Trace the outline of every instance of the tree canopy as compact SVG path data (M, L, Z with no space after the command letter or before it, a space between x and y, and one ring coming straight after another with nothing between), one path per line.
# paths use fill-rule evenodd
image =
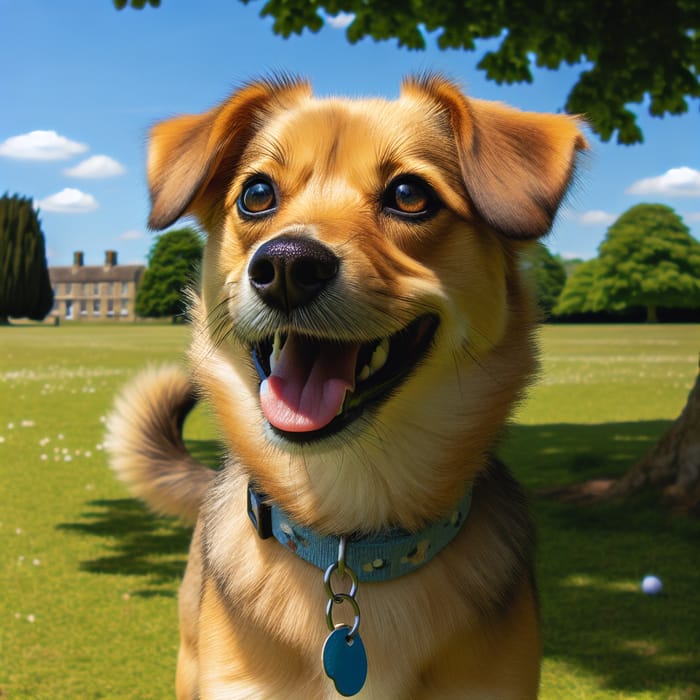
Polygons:
M553 255L543 243L537 242L525 258L523 264L531 273L535 286L537 302L545 317L550 316L566 282L566 273L563 263L558 257Z
M184 312L183 290L195 279L200 264L203 250L203 241L197 232L190 228L186 227L165 232L156 239L149 252L147 268L137 294L135 309L137 314L142 317L170 317L176 318Z
M45 250L45 242L38 215L34 208L32 199L16 194L12 196L6 193L0 200L0 323L7 323L10 317L43 320L53 306L53 293L48 272Z
M558 316L568 316L585 313L594 312L590 296L597 274L598 259L591 259L578 265L567 278L565 285L553 309L553 315Z
M700 242L693 238L688 228L672 208L659 204L641 204L633 207L619 217L609 229L599 248L599 258L583 264L569 278L555 310L558 315L598 311L621 312L640 307L646 309L647 321L657 321L657 309L661 307L673 309L686 308L700 308Z
M636 115L627 105L647 103L651 116L687 113L690 99L700 97L698 70L700 65L700 4L695 0L669 0L655 3L644 0L570 0L564 4L545 0L517 0L513 2L467 3L450 0L429 3L424 0L266 0L260 15L274 17L273 31L286 37L308 29L316 33L323 27L326 17L348 12L353 17L345 32L352 44L368 36L376 40L397 39L400 46L424 50L429 33L434 33L439 48L475 50L477 39L497 39L499 48L485 52L478 65L488 78L499 83L533 82L532 67L556 69L563 64L582 66L582 72L570 92L564 106L567 112L585 115L594 130L606 141L616 134L618 143L631 144L644 140ZM117 8L159 6L161 0L112 0Z

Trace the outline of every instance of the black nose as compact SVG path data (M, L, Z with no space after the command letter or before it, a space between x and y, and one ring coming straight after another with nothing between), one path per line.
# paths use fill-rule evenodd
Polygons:
M281 236L262 245L256 252L249 264L248 273L251 285L262 299L271 307L287 312L311 302L319 293L337 274L339 267L339 260L332 251L322 244L310 238L295 236Z

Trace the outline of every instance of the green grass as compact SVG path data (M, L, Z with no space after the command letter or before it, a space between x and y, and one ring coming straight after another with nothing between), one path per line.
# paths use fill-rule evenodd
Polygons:
M0 697L69 700L88 698L171 698L177 643L176 591L186 557L189 533L172 522L151 516L113 480L102 449L103 419L118 388L143 364L179 358L187 341L186 327L125 325L24 326L0 328L0 672ZM650 493L621 504L578 506L558 502L541 494L548 487L619 475L648 449L682 407L694 379L700 335L698 326L549 326L542 331L543 365L541 377L520 409L501 452L530 491L540 533L539 576L545 639L543 699L700 699L700 523L666 512ZM217 449L207 416L200 410L186 425L190 447L205 459L216 461ZM639 580L650 571L664 579L664 595L648 598L638 592Z

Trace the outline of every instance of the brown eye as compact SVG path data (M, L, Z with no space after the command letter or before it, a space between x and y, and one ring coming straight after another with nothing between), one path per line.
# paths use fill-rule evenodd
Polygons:
M242 214L249 216L255 216L269 213L276 208L277 203L275 189L269 181L261 178L258 178L248 182L245 186L238 200L238 207Z
M430 216L439 208L439 202L435 194L428 184L414 176L401 176L393 181L386 190L383 199L383 206L387 213L410 219L423 218Z

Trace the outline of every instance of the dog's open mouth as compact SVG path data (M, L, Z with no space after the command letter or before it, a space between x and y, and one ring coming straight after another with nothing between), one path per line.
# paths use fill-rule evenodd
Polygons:
M382 400L407 377L425 355L430 347L438 325L438 318L433 315L423 315L393 335L367 343L335 341L315 338L297 333L276 333L274 337L255 344L252 349L253 359L261 380L260 400L263 413L272 427L290 440L307 441L326 436L341 429L358 417L367 406Z

